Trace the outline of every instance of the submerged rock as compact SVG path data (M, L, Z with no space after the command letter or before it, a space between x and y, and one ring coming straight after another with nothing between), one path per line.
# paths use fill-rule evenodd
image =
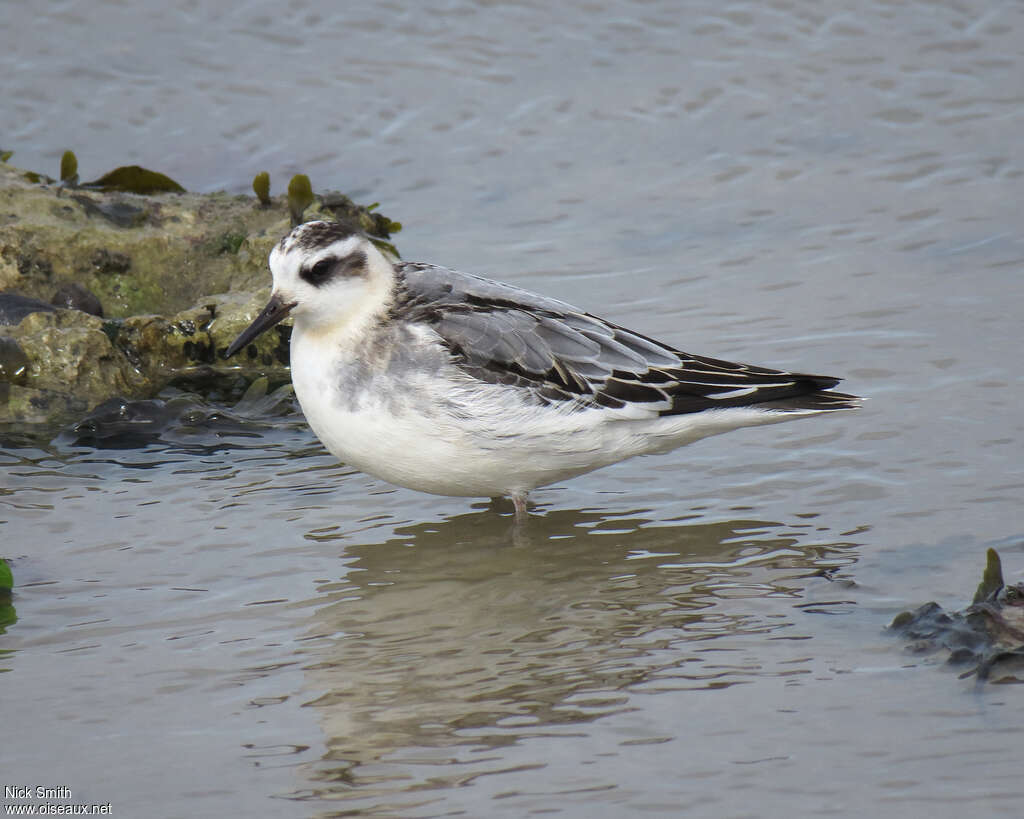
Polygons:
M905 611L895 617L888 629L911 642L909 649L917 653L948 652L948 663L968 667L961 677L977 675L978 679L1000 682L1024 682L1024 582L1007 586L1003 579L1000 557L994 549L988 549L986 569L971 606L961 611L947 612L938 603L929 602L912 611Z
M85 445L103 449L126 449L143 447L156 442L179 442L198 436L211 435L218 439L225 436L244 436L266 426L270 418L293 410L293 393L290 383L268 393L268 379L261 378L254 381L239 401L230 410L193 393L176 393L165 398L134 400L116 397L103 402L82 420L70 426L61 436L64 441L76 446Z

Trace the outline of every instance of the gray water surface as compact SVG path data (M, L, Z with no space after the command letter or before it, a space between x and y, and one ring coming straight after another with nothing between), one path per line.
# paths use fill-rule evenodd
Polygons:
M989 545L1000 548L1009 580L1024 574L1021 362L1024 252L1017 204L1024 199L1024 5L1006 2L775 2L440 3L358 6L258 0L240 4L76 2L7 5L0 43L2 145L19 165L55 174L63 149L74 148L85 179L133 162L167 173L192 190L246 190L254 173L267 169L278 192L295 171L380 207L407 227L396 238L404 256L485 274L561 298L686 350L751 363L845 376L844 388L869 398L862 411L731 433L658 458L634 460L535 493L536 513L522 532L513 531L510 506L398 490L333 461L294 413L253 436L200 433L125 451L78 445L66 437L0 448L0 555L13 559L17 621L0 636L0 772L3 783L70 787L73 802L111 803L113 816L592 816L1015 815L1024 796L1018 750L1024 719L1019 686L977 686L933 657L913 655L882 630L896 612L933 599L952 609L969 603Z

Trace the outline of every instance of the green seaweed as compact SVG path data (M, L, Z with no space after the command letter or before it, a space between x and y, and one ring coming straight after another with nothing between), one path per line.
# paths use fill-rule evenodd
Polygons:
M6 627L10 626L16 623L18 618L14 606L8 602L3 602L0 599L0 634L6 633ZM0 650L0 660L12 652L9 650ZM10 667L0 667L0 672L10 671Z
M345 195L336 191L329 191L320 196L322 210L329 211L337 221L351 225L354 229L364 232L381 249L400 259L400 255L394 245L388 240L391 234L402 229L401 223L392 220L381 214L373 212L374 208L378 207L378 203L374 203L369 206L359 206Z
M83 187L108 192L114 191L148 195L156 193L184 193L185 189L175 181L163 174L136 165L118 167L98 179L84 184Z
M124 323L122 319L109 319L104 321L101 329L111 342L112 344L116 344L118 336Z
M371 235L367 237L374 243L377 248L390 254L397 259L401 259L401 256L394 244L380 237Z
M910 611L902 611L892 621L889 626L890 629L897 630L901 630L912 624L915 620L915 614Z
M14 582L12 571L6 559L0 558L0 634L4 634L7 626L12 625L18 620L15 609L11 602ZM10 670L0 666L0 672ZM0 658L6 653L0 651Z
M271 205L270 192L270 178L268 172L264 171L255 175L252 183L252 187L262 206L267 207Z
M72 187L78 184L78 163L76 155L70 150L66 150L62 156L60 164L60 181L64 184Z
M972 603L977 604L989 599L999 592L1005 586L1001 566L1001 560L995 549L989 548L987 552L987 561L982 580L978 587L974 597Z
M292 227L302 223L305 210L314 200L310 181L308 176L304 174L296 174L289 182L287 195Z
M218 252L222 254L237 254L241 246L247 237L247 234L243 232L234 232L230 231L221 235L217 247Z
M14 154L14 150L0 150L0 162L6 163Z
M17 619L15 608L11 603L13 584L13 574L6 559L0 558L0 634L5 633L6 627L15 623ZM10 670L0 667L0 671ZM5 652L0 652L1 657Z

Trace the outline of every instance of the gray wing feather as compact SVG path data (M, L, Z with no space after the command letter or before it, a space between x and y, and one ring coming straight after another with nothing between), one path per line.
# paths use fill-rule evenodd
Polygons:
M392 313L397 317L429 324L448 347L456 364L476 379L521 387L540 403L572 402L573 408L643 406L662 415L738 406L763 405L778 409L838 409L856 406L856 397L824 391L838 383L838 378L792 373L724 361L685 353L579 310L566 303L483 278L426 264L398 263L399 295Z

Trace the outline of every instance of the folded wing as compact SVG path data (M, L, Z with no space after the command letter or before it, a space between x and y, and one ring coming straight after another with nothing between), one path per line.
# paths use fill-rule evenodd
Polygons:
M833 377L793 373L729 362L682 352L560 302L492 281L430 265L404 263L397 266L403 291L395 311L430 325L449 348L458 366L475 379L523 388L542 403L562 403L573 410L597 406L615 409L643 409L645 414L674 415L734 407L758 406L779 411L810 411L855 408L857 397L828 390L841 380Z

